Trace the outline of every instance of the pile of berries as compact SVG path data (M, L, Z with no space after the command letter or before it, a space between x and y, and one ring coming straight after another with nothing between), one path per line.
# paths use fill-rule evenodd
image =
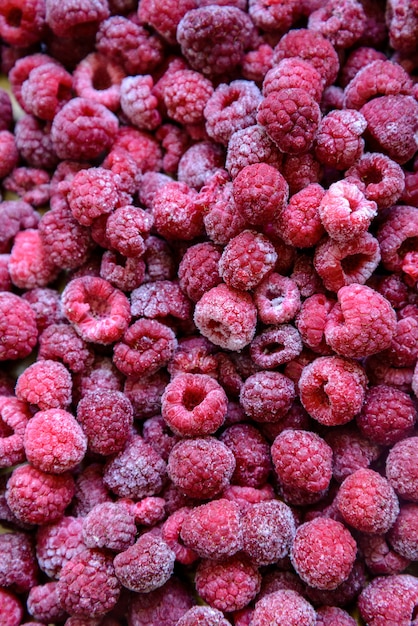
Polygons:
M0 99L0 626L411 626L418 622L418 291L418 6L416 0L3 0L0 4L0 72L6 78Z

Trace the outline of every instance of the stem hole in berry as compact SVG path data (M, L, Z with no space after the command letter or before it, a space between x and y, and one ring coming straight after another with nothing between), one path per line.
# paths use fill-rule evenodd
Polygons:
M202 389L198 388L187 388L184 393L183 398L183 405L187 411L191 411L199 405L204 399L206 395Z
M408 252L413 252L418 250L418 237L409 237L403 241L398 250L398 254L402 259Z
M341 267L345 275L349 277L354 275L358 273L361 269L369 260L368 256L364 254L359 253L357 254L349 255L341 260Z
M112 86L112 81L107 68L103 66L100 66L95 69L92 79L92 84L94 89L98 91L105 90Z
M282 343L276 342L272 342L263 346L263 352L265 355L269 355L276 354L282 350L284 349L284 345Z
M6 17L6 21L9 26L13 28L19 28L21 23L23 14L21 9L17 7L13 7L9 12Z
M13 429L9 426L0 418L0 438L6 438L12 436L14 432Z

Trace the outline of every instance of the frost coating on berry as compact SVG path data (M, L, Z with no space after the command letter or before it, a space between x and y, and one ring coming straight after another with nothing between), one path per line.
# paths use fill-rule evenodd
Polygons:
M392 486L400 497L408 501L418 502L418 465L417 463L418 455L417 451L418 437L410 437L402 440L395 444L389 452L386 462L386 476Z
M34 544L30 535L20 531L18 532L5 532L0 535L0 586L9 588L18 593L23 593L29 591L38 581L38 566L34 548Z
M416 577L406 574L400 574L391 576L378 577L371 581L361 593L358 601L358 605L361 616L371 626L384 626L385 624L392 623L401 626L406 626L413 623L413 617L418 601L418 585Z
M320 102L323 90L323 81L321 76L312 63L299 57L294 57L284 58L270 69L265 75L263 79L262 91L264 96L266 96L273 92L277 92L282 89L295 88L301 88L307 91L316 101Z
M248 224L255 226L262 226L267 222L273 221L286 204L289 192L288 184L282 174L274 167L266 163L255 163L246 166L236 176L233 181L233 196L238 209L242 212Z
M230 175L234 179L243 168L249 165L260 163L265 163L277 168L281 166L282 156L279 150L267 133L264 127L258 124L243 129L236 131L231 137L228 144L225 166Z
M332 44L337 49L344 48L350 48L359 40L362 35L366 25L366 16L362 4L356 0L344 0L343 4L337 0L328 0L324 5L311 13L308 20L308 28L325 36Z
M290 361L298 356L301 352L303 347L301 338L296 328L289 324L280 324L282 325L269 327L254 338L250 345L250 354L255 364L261 368L266 369L272 369Z
M350 109L333 110L321 119L316 139L315 148L315 155L322 164L341 170L345 170L354 165L362 155L364 146L364 141L361 137L367 126L367 122L363 115L358 111Z
M262 371L254 373L246 379L241 389L240 396L240 403L247 415L256 422L265 423L277 422L282 419L290 408L295 397L295 386L291 379L279 372L273 371Z
M71 376L67 368L62 364L58 362L50 360L45 360L36 362L24 370L17 380L15 391L17 398L37 406L42 410L53 408L65 408L71 403L72 381Z
M284 503L278 500L272 500L265 502L256 503L249 507L242 518L243 549L252 562L259 566L270 565L275 563L287 556L293 541L295 533L295 521L291 509Z
M402 66L386 59L374 61L361 68L346 87L344 93L344 104L345 108L355 109L360 110L365 103L378 96L404 94L410 94L412 87L411 79Z
M298 626L314 626L316 623L316 613L312 606L302 595L291 589L281 589L266 595L256 603L254 613L251 620L252 626L269 626L273 624L276 626L287 626L290 624L298 624Z
M386 208L394 204L398 200L401 195L405 185L405 175L400 165L386 155L376 152L371 153L366 153L354 164L345 172L345 176L348 181L357 185L364 194L368 200L372 200L376 202L379 208Z
M216 286L222 281L219 275L218 265L221 254L220 249L210 242L203 242L189 247L180 262L178 270L179 282L181 288L193 302L197 302L203 295L207 291Z
M24 434L29 420L32 416L29 406L23 401L19 400L12 395L7 396L4 389L4 395L0 395L0 468L12 467L18 463L24 462L25 458L24 441Z
M351 424L344 427L332 430L325 435L325 440L331 447L333 451L333 477L340 483L349 475L362 468L368 468L370 464L378 459L382 451L381 446L373 443L359 433L357 429Z
M192 607L193 603L192 597L189 589L178 577L172 576L167 583L152 592L137 594L133 595L128 609L128 617L129 623L133 626L177 626L178 620Z
M248 230L244 230L230 241L224 249L219 262L219 274L227 285L232 288L244 291L250 290L257 286L264 277L273 269L277 259L277 254L272 243L265 237L256 231Z
M230 626L230 622L225 618L222 612L214 608L207 606L195 606L188 610L177 623L176 626Z
M292 279L273 272L263 279L259 285L255 288L255 301L260 319L265 324L281 324L293 320L301 307L300 293L296 284Z
M51 578L58 579L62 568L65 563L78 553L85 549L85 545L82 538L82 532L83 518L79 517L65 516L55 523L44 525L38 529L36 540L36 553L38 562L40 567L44 573Z
M243 423L231 424L220 436L220 440L228 446L233 453L236 461L236 467L231 480L232 484L247 487L261 487L265 484L271 469L270 448L267 442L257 428L251 424Z

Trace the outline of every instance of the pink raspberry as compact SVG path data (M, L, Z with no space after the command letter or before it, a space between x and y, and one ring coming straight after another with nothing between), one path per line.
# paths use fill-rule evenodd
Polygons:
M196 302L202 297L205 292L218 285L221 281L218 269L218 264L221 254L220 249L210 242L203 242L189 247L186 251L180 262L178 270L179 282L181 288L192 301Z
M2 619L2 626L18 626L22 623L21 621L23 618L24 613L22 605L20 601L17 596L10 592L5 589L0 589L0 606L1 614L7 617L7 622Z
M123 386L123 377L114 366L110 358L98 355L95 359L93 363L81 374L74 375L73 379L74 389L74 403L78 403L83 398L86 393L98 391L121 391Z
M19 152L14 135L7 130L0 130L0 155L1 159L0 172L0 180L11 174L18 163L19 157Z
M267 222L273 221L286 204L289 192L287 182L280 172L274 167L266 163L254 163L243 168L233 180L233 196L238 209L243 213L247 223L253 226L262 226Z
M26 427L32 415L30 408L26 403L14 397L5 394L0 397L0 468L8 468L25 461L24 438Z
M85 545L82 538L82 531L83 519L79 517L64 516L58 521L52 524L48 524L41 526L38 530L36 538L36 553L40 569L51 578L59 578L61 570L64 564L74 556L85 549Z
M331 85L335 80L337 76L339 68L339 63L338 56L332 44L320 33L310 29L301 28L291 30L283 36L275 47L273 60L275 64L279 63L282 59L292 57L299 57L306 61L310 62L321 76L326 86Z
M181 617L176 626L230 626L230 622L225 618L222 612L209 606L195 606L190 609Z
M219 263L219 272L228 287L245 291L252 289L258 285L261 281L273 268L277 259L277 254L272 243L266 237L252 230L245 230L232 239L225 248L221 256Z
M409 1L390 0L386 8L386 23L389 30L389 41L392 48L406 55L413 53L416 48L417 40L417 15L414 3Z
M21 87L21 96L23 103L23 107L26 112L34 115L43 120L53 120L56 114L64 104L70 100L72 96L72 76L61 65L54 61L37 66L31 70L28 77L23 83Z
M83 169L76 173L72 181L72 185L67 197L68 204L75 219L84 226L91 226L94 220L100 216L105 214L109 214L115 207L118 200L118 196L115 177L112 172L102 167L94 167ZM97 203L96 198L99 194L101 198L101 202Z
M32 587L29 593L27 601L27 608L29 613L37 620L41 620L46 623L50 623L51 620L60 621L66 618L67 614L59 605L57 594L57 582L54 581Z
M132 405L134 413L134 418L139 419L146 419L159 413L161 409L161 398L169 379L168 375L161 370L155 374L150 376L127 378L124 385L123 391L130 401Z
M243 549L247 556L258 566L271 565L288 555L295 533L295 522L291 509L285 503L278 500L272 500L265 502L256 503L249 507L242 518Z
M398 272L406 268L408 253L414 249L414 242L418 232L418 209L414 207L399 205L395 205L385 217L378 231L377 236L380 246L383 266L388 270L392 272Z
M1 228L0 243L0 249L2 253L10 252L15 235L21 230L28 229L35 229L39 222L39 216L34 210L32 206L26 202L21 200L9 200L0 203L0 224Z
M408 501L414 502L418 502L418 480L417 449L418 437L410 437L402 440L395 444L389 452L386 462L386 476L392 486L400 497Z
M134 543L137 530L135 523L134 518L125 506L116 502L107 502L96 505L83 520L83 540L87 548L99 548L106 549L118 552L125 550Z
M187 496L200 499L209 499L221 493L229 483L236 465L234 455L226 445L213 437L206 437L179 441L170 452L167 468L168 474L173 483ZM209 469L216 466L216 473Z
M182 502L173 503L173 507L168 508L176 508L163 523L161 530L161 536L167 543L175 555L177 562L186 565L190 565L196 561L199 557L195 551L184 543L180 535L184 523L192 509L186 505L182 506L186 500L184 497Z
M203 337L192 336L189 338L186 337L180 340L179 344L168 366L168 370L172 378L180 374L194 374L207 375L213 378L218 378L220 365L219 360L220 353L215 353L215 349L213 345Z
M153 200L153 214L155 222L155 227L158 234L163 237L170 240L177 239L188 241L203 234L203 217L202 212L196 201L197 192L184 183L174 181L165 185L156 191Z
M192 607L193 601L191 594L187 586L177 576L172 576L165 584L152 592L137 594L133 595L128 609L128 620L135 626L172 626L177 625L179 619Z
M245 49L248 45L254 27L249 17L241 10L232 6L218 6L214 5L199 8L188 11L181 20L178 25L176 37L185 58L194 70L199 71L208 76L217 76L230 73L241 61Z
M315 68L312 63L297 56L294 57L284 58L270 69L265 75L263 79L263 88L262 86L263 95L266 96L273 92L277 92L282 89L297 88L303 89L308 93L318 102L320 102L323 90L323 80L321 76Z
M167 386L162 398L162 406L161 410L163 418L174 433L181 436L203 436L212 434L220 428L224 421L227 410L227 398L223 389L216 380L204 374L179 373Z
M100 277L109 282L113 286L118 289L125 292L129 292L137 288L143 283L145 275L145 262L140 258L129 258L123 257L117 253L109 250L103 253L100 268Z
M64 473L57 475L46 473L26 463L14 469L8 481L6 495L7 504L20 521L30 524L42 524L54 522L61 518L65 510L72 500L74 493L74 480L70 473Z
M97 102L105 106L111 111L115 111L119 108L121 96L121 84L125 76L123 69L117 64L111 61L99 53L95 52L88 55L78 64L73 73L73 87L77 96Z
M41 0L30 0L28 3L21 0L7 0L0 10L0 37L12 47L26 47L31 45L40 41L44 32L45 24L45 3Z
M204 121L204 113L205 107L213 92L213 88L211 82L200 73L189 69L181 69L169 73L167 77L163 77L164 82L162 92L163 103L167 110L168 117L183 125L197 124Z
M77 97L66 103L54 118L51 129L51 136L54 148L61 159L78 159L87 160L96 158L109 150L116 136L118 128L118 121L114 114L102 105L91 100Z
M333 350L342 356L354 358L360 358L382 351L389 346L396 328L396 316L389 302L374 290L364 285L354 284L342 287L337 293L338 301L329 314L325 327L325 337L328 344Z
M84 340L105 344L110 344L120 339L127 328L131 317L129 302L126 296L119 290L115 288L108 282L100 278L87 276L80 278L75 278L68 283L62 295L62 305L64 314Z
M176 319L185 320L189 319L191 311L191 304L180 288L179 283L172 281L163 279L147 283L142 285L130 293L131 301L131 312L134 317L144 317L152 319L159 318L163 322L165 317L172 317Z
M102 163L102 167L109 170L113 173L116 186L120 196L120 202L122 203L125 196L127 198L137 193L142 181L142 174L134 158L128 151L121 147L111 150Z
M171 1L167 2L160 0L144 0L138 8L138 17L141 22L149 25L157 31L169 44L174 45L176 42L176 32L178 24L184 15L189 11L196 8L197 5L196 0L181 0L178 2Z
M270 448L267 442L257 428L250 424L237 423L230 426L221 434L220 439L232 452L235 458L236 466L231 481L233 484L247 487L262 487L268 478L271 470Z
M248 377L245 381L241 389L240 396L240 403L247 415L256 422L266 423L276 422L282 419L290 408L295 396L295 388L293 383L289 378L278 372L274 371L260 371Z
M359 158L363 155L364 141L361 137L367 126L366 118L358 111L347 109L343 110L334 110L329 113L321 120L316 138L315 149L315 154L319 161L326 166L333 167L339 170L344 170L356 164Z
M345 0L343 4L339 3L335 0L327 0L326 4L310 14L308 21L308 28L320 33L326 37L333 45L337 49L351 48L362 36L366 23L366 17L361 3L356 0Z
M362 534L358 538L358 544L367 567L370 572L375 575L390 575L399 574L405 570L411 562L393 550L387 540L386 535Z
M329 354L330 350L325 341L324 334L324 330L328 315L335 303L335 300L323 294L315 294L305 299L296 318L296 325L303 341L304 345L319 354Z
M361 68L346 87L344 93L344 104L345 108L360 110L365 103L378 96L384 96L402 94L410 95L412 87L411 79L402 66L386 59L374 61Z
M293 623L302 626L314 626L316 623L316 614L311 604L298 593L290 589L282 589L268 594L256 602L254 613L251 622L255 626L267 626L274 623L278 626L284 626Z
M392 526L399 512L399 503L395 492L389 481L376 472L370 469L359 469L344 480L337 494L337 506L346 523L356 529L366 533L381 534L386 533Z
M361 46L355 48L347 57L344 64L341 69L339 82L344 89L354 77L363 67L376 60L381 60L385 61L386 57L384 53L372 47L366 46Z
M294 0L287 2L277 2L271 5L266 4L261 0L250 0L249 5L248 12L255 25L262 30L268 32L272 31L287 32L300 15L300 5Z
M300 430L289 430L284 431L275 438L271 449L272 459L279 482L285 487L300 489L315 494L327 489L332 475L332 449L320 436L313 432Z
M38 229L27 229L16 234L10 256L9 263L9 272L13 284L21 289L30 289L38 287L44 287L55 280L59 271L48 255L44 247Z
M250 345L250 354L255 364L262 369L271 369L288 362L297 357L301 352L303 347L301 338L296 328L289 324L280 324L282 325L269 327L254 338Z
M77 419L88 441L89 450L97 454L108 455L121 452L131 433L133 414L132 405L126 396L119 390L102 388L93 390L84 394L77 407Z
M2 339L0 349L0 361L22 359L30 354L37 341L38 335L35 314L30 305L19 296L9 292L0 292L0 332Z
M148 496L156 495L162 489L166 476L166 464L158 453L138 435L130 438L122 451L109 459L106 464L103 479L106 487L118 496L139 499Z
M15 392L18 398L38 407L42 410L54 408L60 408L64 409L71 403L72 383L71 375L66 367L58 362L50 360L44 360L35 362L24 370L17 380Z
M322 177L323 168L312 152L292 155L287 153L284 157L281 170L289 185L290 193L294 194L305 189L309 185L313 183L319 183Z
M200 141L187 148L183 153L178 163L177 176L179 181L185 183L194 189L199 190L222 168L224 161L224 154L222 148L218 145L211 141Z
M378 459L382 450L381 446L373 443L359 433L357 429L351 425L345 427L331 430L330 432L325 434L325 441L331 446L333 453L333 477L340 483L349 475L360 469L369 467L371 463Z
M0 583L1 587L6 587L18 593L23 593L29 591L38 581L38 567L33 542L29 534L22 532L5 532L0 537L0 553L1 557L0 576Z
M337 623L340 626L356 626L356 621L345 611L338 607L324 606L319 608L316 612L317 617L316 626L332 626Z
M316 359L303 369L299 382L300 399L304 407L311 416L320 423L327 426L335 426L344 424L350 421L358 414L362 407L366 392L367 378L363 369L356 361L342 358L338 356L324 356Z
M146 420L143 424L142 433L144 440L156 450L165 461L167 461L169 454L174 446L179 440L179 436L173 435L172 431L167 425L164 419L161 415L156 415Z
M142 256L145 251L145 245L144 238L149 232L153 224L153 220L152 215L137 207L130 205L126 205L118 208L110 214L106 222L106 235L111 246L121 254L129 258Z
M196 304L194 316L194 320L201 333L216 345L228 350L238 351L251 342L256 330L256 309L249 294L231 288L226 285L222 284L207 291Z
M161 123L161 116L158 110L158 101L156 97L152 92L153 85L153 81L150 75L139 76L123 78L120 90L120 103L122 110L132 124L140 129L152 131L156 129Z
M255 288L255 301L260 319L265 324L282 324L290 321L294 319L299 310L301 305L299 289L293 280L285 276L273 272L263 279L259 285Z
M405 558L411 561L418 560L418 508L417 504L405 504L400 507L399 514L394 524L388 534L388 539L391 545L396 552Z
M57 588L59 603L64 610L71 615L89 618L97 617L105 614L115 606L120 594L120 584L115 574L115 570L112 561L112 556L99 550L94 550L86 549L72 557L62 568Z
M288 204L284 206L279 215L280 233L286 243L299 248L310 247L316 244L320 239L324 233L324 228L321 221L319 213L319 209L321 202L325 195L325 190L317 183L307 184L307 186L290 197Z
M225 165L233 180L244 167L259 163L265 163L274 167L279 168L282 161L282 156L276 145L269 136L263 126L256 124L237 131L231 137L228 144Z
M261 577L256 567L245 558L240 556L235 556L217 562L209 559L201 561L197 568L195 580L196 589L200 596L212 607L225 612L235 611L245 607L256 595L260 589Z
M362 618L371 626L383 626L388 623L392 623L406 626L408 623L413 623L414 617L413 617L418 601L418 586L416 577L406 574L378 577L371 581L361 593L358 602L358 607Z
M265 97L258 108L257 121L265 128L268 135L282 152L292 154L299 154L307 151L313 144L321 117L319 106L315 100L305 91L299 88L291 88L273 92Z
M305 523L297 528L291 551L292 563L302 580L312 587L323 589L334 589L348 578L354 563L357 551L357 544L345 526L341 523L329 518L321 517Z
M75 515L86 516L91 509L97 504L111 501L111 496L104 482L103 473L104 475L104 466L98 463L92 463L82 470L76 480L76 486L74 500L71 511Z
M239 235L245 227L245 219L239 210L233 198L233 188L231 182L222 182L218 189L217 189L212 197L210 191L208 200L205 195L205 187L202 188L200 196L196 199L205 212L203 219L207 236L216 244L225 245L234 237ZM212 184L209 180L208 187Z
M65 323L52 323L44 329L39 338L39 359L55 360L61 362L72 372L80 372L93 363L93 356L92 352L85 342L76 332L73 327Z

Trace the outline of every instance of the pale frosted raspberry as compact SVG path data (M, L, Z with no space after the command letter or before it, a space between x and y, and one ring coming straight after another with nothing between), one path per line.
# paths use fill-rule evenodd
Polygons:
M63 565L75 555L85 549L85 547L82 537L82 529L83 519L79 517L65 516L55 523L45 525L39 528L36 537L36 553L38 562L40 567L44 573L51 578L58 579Z
M331 111L321 120L316 138L315 149L315 155L322 164L341 170L345 170L354 165L362 155L364 147L364 139L361 137L367 126L367 122L363 115L358 111L348 109Z
M10 255L8 267L11 279L14 285L19 288L27 290L39 287L45 287L57 278L59 270L49 256L40 236L39 230L30 229L20 231L16 234Z
M413 615L418 602L418 586L416 577L406 574L378 577L371 581L361 593L358 602L361 617L367 621L370 626L382 626L386 623L403 624L413 623Z
M0 553L1 557L0 574L0 585L18 593L25 593L38 583L38 579L39 571L34 548L34 542L29 534L21 531L13 532L7 532L5 528L5 532L0 537Z
M15 391L17 398L24 400L32 405L36 405L42 410L53 408L65 408L71 403L72 381L71 376L67 368L62 364L58 362L50 360L45 360L36 362L24 370L18 378Z
M131 312L134 317L144 317L152 319L159 318L163 322L165 317L171 317L182 320L186 320L190 318L191 306L190 301L181 290L178 283L170 280L158 280L141 285L131 293Z
M225 166L233 179L245 167L257 163L266 163L274 167L279 168L282 161L282 156L276 145L269 136L263 126L257 124L235 132L231 137L228 144Z
M362 35L366 25L366 16L361 3L356 0L346 0L342 3L337 0L328 0L324 5L311 13L308 20L308 28L320 33L326 37L336 49L344 48L349 48L359 40Z
M264 97L273 92L277 92L282 89L295 88L301 88L307 91L316 101L320 102L323 89L323 81L321 76L312 63L296 56L283 59L269 70L264 76L262 89Z
M268 626L274 622L278 626L286 626L292 622L301 626L314 626L316 623L315 611L310 603L304 599L302 595L291 589L282 589L266 595L256 603L254 613L251 622L254 626Z
M185 183L194 189L199 190L223 167L224 161L224 154L221 146L211 141L201 141L195 143L184 151L178 163L177 174L178 180Z
M230 425L221 435L220 440L229 447L235 458L236 466L231 480L232 484L241 486L258 488L263 486L268 478L271 470L270 447L258 429L251 424L243 423L239 423Z
M191 593L187 585L178 577L172 576L167 583L155 590L147 593L135 594L131 599L128 610L128 619L133 626L172 626L177 625L178 621L193 605L193 601Z
M377 152L366 153L353 165L345 172L345 176L348 181L356 184L359 188L363 192L367 199L375 201L380 209L390 207L400 198L405 186L405 175L400 165L385 155Z
M203 295L207 291L216 286L222 281L219 275L218 264L221 256L221 252L219 248L210 242L203 242L189 247L185 252L180 262L178 270L179 282L181 288L192 301L197 302Z
M386 462L386 475L390 483L400 497L408 501L418 502L418 491L417 450L418 437L410 437L402 440L395 444L389 452Z
M212 83L199 72L188 69L180 69L180 70L169 72L167 76L163 78L164 82L162 90L162 98L167 111L168 117L183 125L197 124L204 121L204 110L209 100L213 93L213 88Z
M196 606L188 610L180 619L175 626L194 626L198 625L203 626L229 626L230 622L225 618L222 612L214 608L207 606Z
M51 61L38 66L31 70L28 77L23 83L21 87L21 96L24 110L29 113L43 120L53 120L56 114L64 104L70 100L72 95L72 84L73 82L71 74L55 61Z
M22 623L21 621L23 618L24 613L22 604L16 595L10 592L5 589L0 589L0 608L3 615L7 616L7 623L2 617L3 622L2 626L18 626Z
M12 395L8 396L5 389L0 398L0 468L8 468L25 461L24 438L24 434L31 415L30 407L25 402L18 399Z
M410 560L402 556L393 549L388 542L387 535L378 535L361 533L358 537L358 545L368 569L373 575L392 575L402 573L410 564Z
M416 49L418 34L418 18L415 5L409 0L389 0L387 5L385 14L387 26L389 30L389 41L392 48L405 55L413 54Z
M280 324L291 321L297 314L301 306L300 293L296 284L292 279L273 272L263 279L259 285L255 288L255 301L261 321L265 324Z
M295 396L295 387L291 379L279 372L273 371L261 371L253 374L246 379L241 389L240 396L240 403L246 414L255 421L263 423L277 422L282 419L290 408Z
M293 326L289 324L280 324L282 325L268 327L254 338L250 345L250 353L253 360L257 366L263 369L273 369L296 358L301 352L303 348L302 340L297 329Z
M27 598L27 608L30 615L37 620L41 620L45 623L49 623L52 619L54 622L64 620L67 614L59 605L57 591L57 581L40 584L32 587Z
M30 354L37 341L38 335L35 314L30 305L20 297L10 292L0 292L0 329L2 337L2 341L0 347L0 361L24 358Z
M250 290L257 286L266 275L273 269L277 259L277 254L273 245L268 238L252 230L244 230L230 241L225 248L219 261L219 271L220 275L228 287L244 291Z
M158 234L165 238L170 240L177 239L188 241L203 234L203 214L196 200L197 192L186 184L178 181L173 181L157 189L153 198L153 206L152 210L154 218L155 228Z

